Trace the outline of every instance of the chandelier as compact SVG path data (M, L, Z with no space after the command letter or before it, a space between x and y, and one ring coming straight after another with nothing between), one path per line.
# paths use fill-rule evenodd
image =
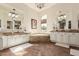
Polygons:
M45 3L35 3L36 7L40 9L44 8L45 7Z
M9 12L9 17L16 18L18 17L18 14L16 13L16 9L11 9L13 10Z

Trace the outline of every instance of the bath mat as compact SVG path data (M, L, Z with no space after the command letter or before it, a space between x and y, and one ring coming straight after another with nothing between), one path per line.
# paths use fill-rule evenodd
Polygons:
M11 52L15 54L16 55L22 55L24 54L20 52L24 52L24 49L26 49L32 46L33 46L33 44L27 43L25 44L20 45L10 48ZM25 53L26 53L26 52L25 51Z

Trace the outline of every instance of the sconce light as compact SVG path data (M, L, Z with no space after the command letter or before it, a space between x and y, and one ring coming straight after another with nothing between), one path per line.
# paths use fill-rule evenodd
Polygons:
M10 11L8 15L10 16L8 17L17 18L18 16L17 12L16 14L16 9L12 9L12 11Z
M66 15L65 14L61 14L63 15L58 16L58 20L60 21L64 19L66 19Z

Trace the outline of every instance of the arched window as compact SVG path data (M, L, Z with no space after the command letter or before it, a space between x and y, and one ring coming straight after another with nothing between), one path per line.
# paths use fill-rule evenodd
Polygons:
M46 30L47 28L47 15L43 15L41 19L41 28L42 30Z

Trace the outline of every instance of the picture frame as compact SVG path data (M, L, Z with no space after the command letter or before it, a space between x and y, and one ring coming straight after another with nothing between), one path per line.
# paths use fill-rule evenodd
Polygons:
M37 20L35 19L31 19L31 28L33 29L37 29Z

